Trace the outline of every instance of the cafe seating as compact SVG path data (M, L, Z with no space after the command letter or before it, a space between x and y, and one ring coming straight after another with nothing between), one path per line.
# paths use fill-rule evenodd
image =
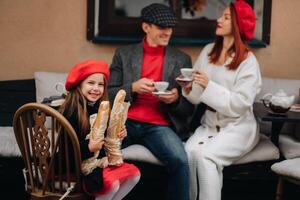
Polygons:
M268 197L275 195L277 176L269 167L278 160L263 161L263 155L256 163L252 158L263 153L267 152L263 150L266 142L274 150L269 138L271 127L269 122L259 121L261 136L261 142L250 152L246 156L250 159L241 158L241 162L224 168L224 187L228 192L227 199L231 199L232 195L236 195L236 199L241 199L240 197L245 195L255 197L264 195ZM63 83L66 77L66 73L42 72L35 72L34 79L26 80L22 80L0 81L0 89L2 96L0 100L0 126L9 126L7 127L0 127L0 137L4 142L3 136L7 137L8 132L14 133L11 131L12 121L12 116L18 108L25 103L34 101L41 102L45 97L49 97L53 95L60 95L55 88L55 83ZM163 199L161 194L165 194L167 181L167 173L160 161L151 154L148 149L140 145L133 145L123 150L126 161L130 161L140 167L142 175L140 182L125 199L131 200L136 199ZM274 93L280 89L284 89L287 94L294 94L296 98L299 98L299 90L300 80L294 80L271 78L263 77L263 86L259 95L255 99L258 103L265 93ZM6 176L2 178L7 182L1 185L0 190L3 194L11 194L9 189L12 184L16 185L14 191L22 197L23 187L23 177L18 175L22 173L23 165L9 164L12 162L4 164L11 167L1 168L1 174ZM9 158L15 160L20 160L19 153L11 149L15 147L14 145L9 145L10 148L0 148L1 161L1 165ZM283 140L284 136L294 131L294 125L286 123L280 132L279 143L280 150L283 155L285 150L281 144ZM273 152L278 158L278 150L277 146ZM9 173L14 170L17 173ZM48 129L52 127L47 125ZM13 143L15 140L9 140ZM234 190L239 192L231 192ZM251 185L247 184L251 182Z

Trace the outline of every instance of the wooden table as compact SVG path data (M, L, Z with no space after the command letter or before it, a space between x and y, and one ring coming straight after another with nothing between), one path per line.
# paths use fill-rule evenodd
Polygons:
M254 103L254 113L257 119L261 121L267 121L271 123L271 140L278 148L278 144L279 136L280 132L285 122L286 123L300 123L300 112L297 112L289 111L286 113L282 115L279 115L273 114L261 103Z

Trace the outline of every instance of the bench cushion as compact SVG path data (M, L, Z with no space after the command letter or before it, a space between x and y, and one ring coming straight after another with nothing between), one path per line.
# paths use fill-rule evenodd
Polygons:
M300 140L292 136L288 135L285 135L283 134L279 136L279 146L281 151L283 155L286 159L290 159L298 157L300 157Z
M295 158L293 159L289 159L276 163L271 166L271 169L276 173L280 175L281 175L293 178L300 180L300 158Z
M252 150L240 159L238 160L234 163L232 164L241 164L259 161L264 161L275 160L279 159L280 155L279 150L271 141L269 138L262 134L260 134L260 139L259 143L255 146L253 150Z
M279 159L279 151L278 149L265 135L261 134L260 140L258 144L254 147L255 148L233 164L241 164L253 162L258 161L264 161L275 160ZM138 161L147 162L152 164L163 165L161 161L160 161L145 147L141 145L136 144L125 148L122 150L123 154L125 160L131 160Z
M10 157L21 156L21 154L14 135L13 127L0 127L0 154L1 156Z
M126 161L127 160L137 161L150 163L152 164L163 165L163 163L154 156L147 148L143 146L138 144L135 144L122 149L123 157Z

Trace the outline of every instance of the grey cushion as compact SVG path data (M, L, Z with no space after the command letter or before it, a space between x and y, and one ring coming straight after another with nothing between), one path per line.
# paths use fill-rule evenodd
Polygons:
M300 140L297 140L295 137L288 135L281 134L279 137L279 147L282 153L286 159L290 159L298 157L300 157Z
M293 178L298 179L300 180L300 158L296 158L292 159L289 159L276 163L271 166L271 169L276 173L280 175L281 175Z
M277 147L270 141L270 139L265 136L261 134L261 137L259 143L255 146L253 150L248 153L239 160L234 163L235 164L239 164L252 162L257 161L264 161L278 159L279 157L279 151ZM163 165L161 161L160 161L145 147L141 145L135 144L123 149L122 152L123 152L123 156L125 160L132 160L146 162L154 164Z
M13 127L0 127L0 155L3 156L8 157L21 156L21 152L20 151L14 135Z
M279 154L279 149L273 144L269 138L262 134L260 134L260 139L259 143L255 146L253 150L252 150L240 159L233 163L234 164L241 164L253 162L258 161L263 161L274 160L279 159L280 153Z
M133 160L138 161L147 162L152 164L163 165L161 161L160 161L145 147L141 145L135 144L122 149L123 157L126 160Z

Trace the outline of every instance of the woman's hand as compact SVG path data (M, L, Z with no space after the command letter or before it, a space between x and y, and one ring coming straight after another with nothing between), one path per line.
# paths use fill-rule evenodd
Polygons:
M209 80L208 76L201 70L199 69L197 70L196 70L193 76L194 81L197 85L198 84L204 88L206 88L207 84L208 85Z
M92 139L92 137L90 137L88 147L91 153L92 152L96 152L102 149L104 143L104 139L102 138L96 139Z
M118 135L119 139L123 140L127 135L127 131L125 126L124 125Z
M183 78L183 75L180 75L180 76L176 78L176 82L182 87L183 91L187 94L191 91L192 87L193 80L191 81L181 81L181 78Z
M183 75L181 75L179 76L175 79L178 84L185 90L190 90L192 86L192 81L194 80L188 81L182 81Z

